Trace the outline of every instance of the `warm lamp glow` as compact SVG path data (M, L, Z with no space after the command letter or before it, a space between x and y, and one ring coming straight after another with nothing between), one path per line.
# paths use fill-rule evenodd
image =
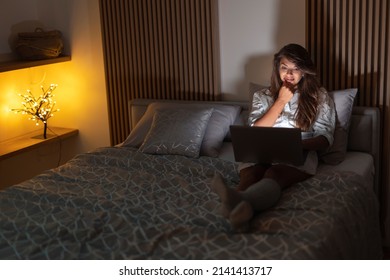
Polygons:
M16 113L26 114L32 116L28 119L36 122L36 125L39 125L40 120L44 125L44 134L43 136L46 140L47 122L50 117L54 116L54 112L60 111L58 109L54 109L56 103L53 99L54 96L53 93L57 86L56 84L51 84L49 88L46 91L41 85L42 93L37 99L30 91L31 90L27 90L27 94L23 95L19 94L23 99L22 106L24 107L16 109L12 109L10 110Z

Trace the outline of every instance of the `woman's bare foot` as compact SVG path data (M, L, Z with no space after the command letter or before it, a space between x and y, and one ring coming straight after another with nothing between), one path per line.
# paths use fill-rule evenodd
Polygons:
M250 221L254 215L254 211L251 205L248 201L243 200L230 212L229 219L233 228L237 231L240 232L245 232L249 230L250 225Z
M234 207L242 201L242 199L240 195L237 191L232 188L228 187L219 173L216 173L213 178L211 186L212 186L213 190L217 193L220 198L222 204L221 207L221 213L225 218L229 218L230 214Z

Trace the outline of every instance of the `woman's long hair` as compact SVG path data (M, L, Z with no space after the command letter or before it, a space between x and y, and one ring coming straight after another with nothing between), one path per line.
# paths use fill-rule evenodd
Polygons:
M300 96L298 103L298 108L296 114L296 125L304 131L309 129L315 120L317 113L317 109L319 101L319 94L321 85L317 78L315 66L311 59L309 54L305 48L297 44L290 44L283 47L279 52L274 55L273 72L272 71L270 91L275 101L276 100L283 82L280 78L279 70L280 66L280 62L283 57L295 64L298 69L302 71L303 76L298 85L298 89Z

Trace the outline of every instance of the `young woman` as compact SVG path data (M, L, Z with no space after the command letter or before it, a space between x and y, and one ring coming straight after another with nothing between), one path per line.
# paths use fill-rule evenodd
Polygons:
M332 144L336 118L334 104L324 88L322 88L316 76L315 67L306 49L296 44L290 44L283 47L274 57L273 70L271 78L271 86L254 94L252 102L252 109L248 120L250 126L297 127L302 130L302 142L306 157L303 166L295 166L283 164L257 165L241 164L240 177L240 183L237 189L228 188L219 174L215 175L212 185L214 190L220 197L222 204L222 214L229 219L233 227L237 230L246 230L253 215L257 212L265 210L275 205L279 200L283 189L293 184L307 179L316 173L318 162L317 151L325 150Z

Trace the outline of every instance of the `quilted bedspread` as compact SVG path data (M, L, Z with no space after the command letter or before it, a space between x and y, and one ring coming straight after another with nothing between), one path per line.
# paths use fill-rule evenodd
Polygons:
M220 172L232 188L238 183L237 168L236 164L216 158L202 157L196 159L172 155L152 155L144 154L132 148L108 147L79 155L64 165L0 192L0 259L352 259L357 258L368 259L381 257L378 205L372 188L358 174L337 172L320 174L304 182L295 185L284 191L281 201L277 206L256 216L252 223L250 232L243 234L234 232L229 223L219 213L219 198L210 188L211 180L215 172Z

